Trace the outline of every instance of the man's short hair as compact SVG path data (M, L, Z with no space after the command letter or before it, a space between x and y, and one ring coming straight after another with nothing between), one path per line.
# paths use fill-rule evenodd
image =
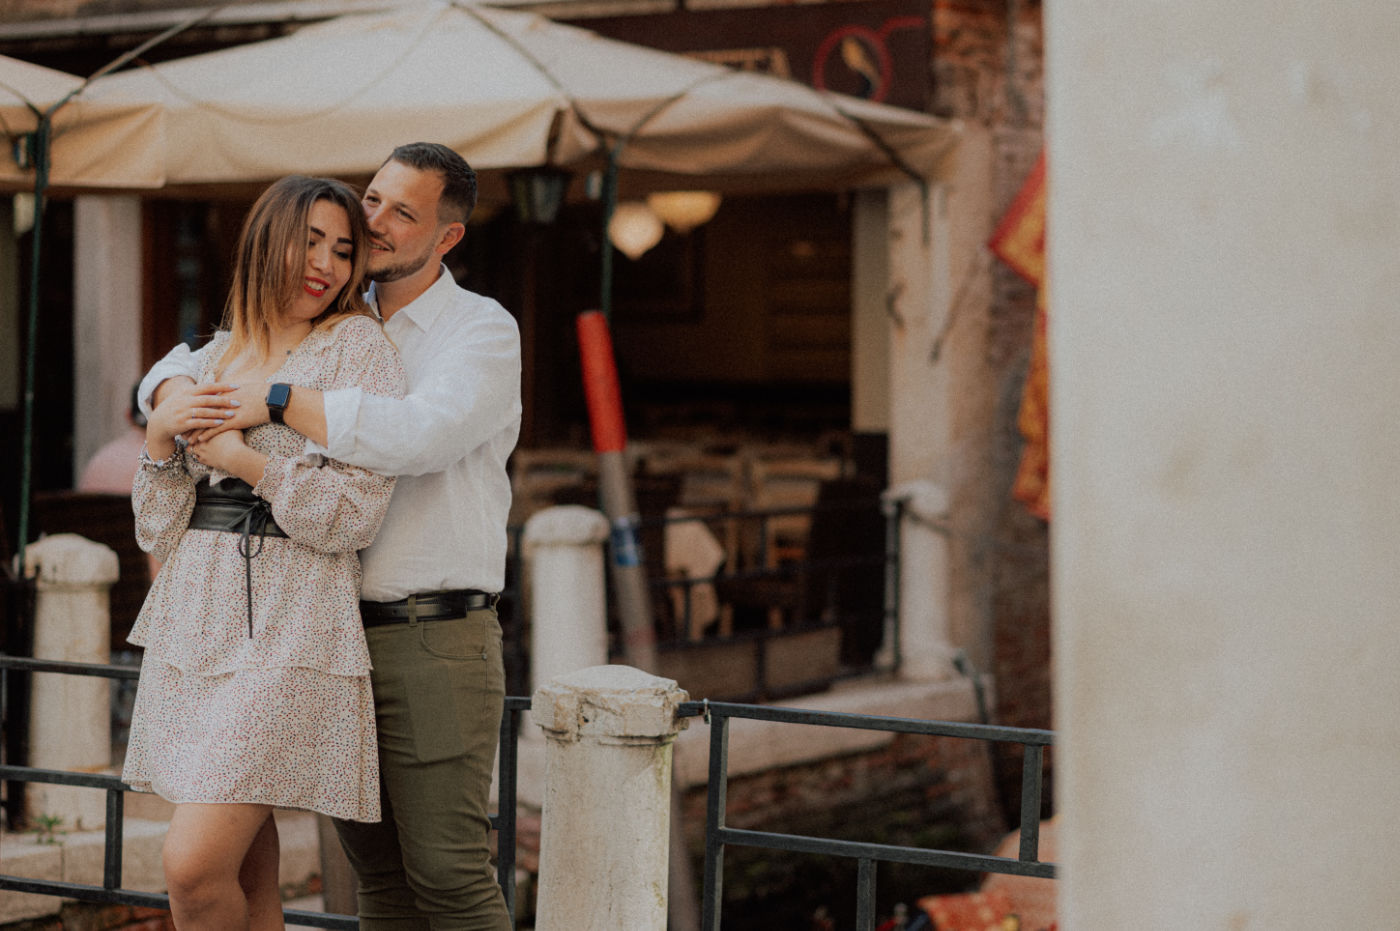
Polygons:
M466 223L477 204L477 177L475 172L462 156L447 146L437 143L415 142L396 147L386 161L395 161L421 171L430 171L440 175L444 186L439 200L438 215L440 221Z

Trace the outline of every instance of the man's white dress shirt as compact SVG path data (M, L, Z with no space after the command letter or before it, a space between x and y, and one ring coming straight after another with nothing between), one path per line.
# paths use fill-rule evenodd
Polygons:
M398 478L387 514L372 545L361 553L363 572L362 599L391 602L417 592L469 588L498 593L503 587L511 490L505 464L517 441L521 422L519 333L514 318L497 302L459 287L444 265L436 282L387 321L384 329L401 354L408 375L409 393L403 400L380 397L352 388L324 393L327 439L325 448L308 440L307 450ZM153 391L163 380L182 375L198 378L199 356L182 344L155 365L140 386L141 407L148 415ZM372 286L367 298L377 309L376 290Z

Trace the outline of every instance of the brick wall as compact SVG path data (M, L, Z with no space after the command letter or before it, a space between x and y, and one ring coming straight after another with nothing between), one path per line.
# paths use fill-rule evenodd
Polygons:
M39 919L7 925L5 931L174 931L175 926L169 912L156 909L116 905L112 906L101 906L72 902L65 903L58 914Z
M1022 447L1016 421L1029 356L1035 296L1028 284L993 259L991 305L980 340L980 377L989 396L981 428L961 444L952 498L954 629L985 631L990 635L978 663L997 677L993 720L1014 726L1051 727L1048 537L1046 525L1028 514L1009 494ZM935 0L933 14L934 60L934 113L979 123L991 129L995 162L993 174L998 215L1012 202L1043 146L1043 37L1040 3L1033 0ZM1012 820L1019 814L1020 753L1008 751L998 757L997 788Z

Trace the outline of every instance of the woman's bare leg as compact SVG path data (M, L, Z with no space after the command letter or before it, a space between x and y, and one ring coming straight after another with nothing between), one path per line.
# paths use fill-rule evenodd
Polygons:
M249 898L239 880L245 859L271 815L271 806L244 804L178 804L175 808L163 849L163 859L173 915L178 929L216 928L241 931L250 927Z
M283 917L279 870L280 855L279 838L274 816L270 813L254 839L244 859L239 875L239 880L248 901L250 931L282 931L285 926Z

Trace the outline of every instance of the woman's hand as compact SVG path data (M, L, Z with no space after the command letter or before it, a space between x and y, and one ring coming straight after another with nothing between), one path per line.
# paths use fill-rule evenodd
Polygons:
M152 412L147 425L147 440L148 454L155 459L165 459L175 451L175 438L200 429L220 425L233 414L239 402L225 397L235 386L224 384L195 385L187 382L171 388Z
M246 445L242 431L229 430L207 439L191 442L188 448L190 453L196 460L209 467L241 478L250 485L256 485L261 479L267 463L267 457Z
M236 464L232 461L242 449L247 449L242 431L231 430L202 441L191 442L188 449L189 453L200 462L214 469L232 473L230 466Z
M245 430L269 422L269 414L265 399L268 385L261 383L243 386L226 385L230 389L220 400L231 405L231 409L225 409L225 419L221 421L211 428L203 429L186 437L193 442L209 439L227 430Z

